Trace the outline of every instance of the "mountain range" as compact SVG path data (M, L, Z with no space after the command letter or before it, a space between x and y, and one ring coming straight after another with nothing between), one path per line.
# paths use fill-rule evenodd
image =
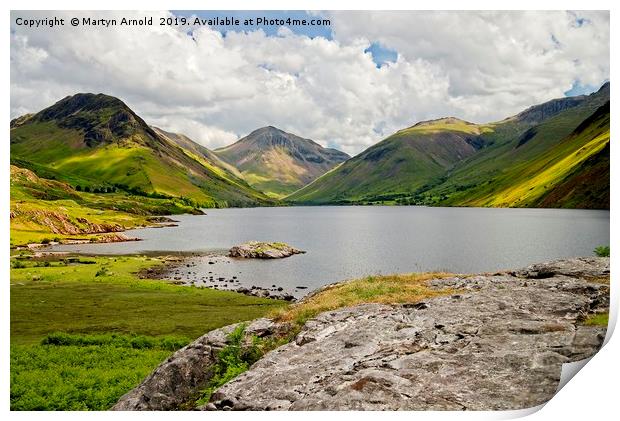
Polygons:
M77 227L87 227L82 220L106 216L117 225L133 219L133 225L145 223L145 216L187 212L209 207L344 204L404 204L450 206L609 208L609 131L610 123L609 82L592 94L556 99L534 106L501 121L478 125L452 116L421 122L398 131L352 158L344 153L271 126L260 128L230 145L213 151L195 142L185 135L150 126L120 99L102 94L78 94L64 98L42 111L13 119L10 124L12 225L43 232L50 211L56 212L53 217Z
M601 208L609 209L609 82L593 94L557 99L530 108L516 115L494 123L474 124L453 117L423 122L399 131L364 151L286 198L290 203L305 204L406 204L460 206Z
M201 207L259 205L272 202L266 195L252 188L240 177L235 169L225 164L209 151L185 137L168 133L151 127L120 100L103 94L77 94L65 98L36 114L22 117L11 122L11 160L15 163L33 170L42 167L48 171L53 171L58 178L75 186L89 187L89 189L114 187L134 193L186 198Z

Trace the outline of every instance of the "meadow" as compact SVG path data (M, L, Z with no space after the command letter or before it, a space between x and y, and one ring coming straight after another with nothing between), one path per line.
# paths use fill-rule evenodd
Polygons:
M161 258L135 256L113 257L83 257L66 260L35 261L14 256L12 260L11 279L11 410L106 410L121 396L135 386L151 371L174 351L210 330L229 324L262 316L285 305L279 301L246 296L232 292L181 286L162 281L142 279L137 275L139 271L163 263Z

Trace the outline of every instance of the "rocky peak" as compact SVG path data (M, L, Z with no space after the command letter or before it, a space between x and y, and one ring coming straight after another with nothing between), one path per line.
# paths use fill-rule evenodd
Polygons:
M556 115L564 110L578 106L588 101L595 101L602 104L609 99L610 86L609 82L605 82L598 91L588 95L583 95L554 99L546 102L529 108L514 117L519 121L528 123L537 124Z
M91 147L129 137L135 134L143 134L152 139L157 137L156 133L120 99L104 94L79 93L72 96L68 96L20 123L16 121L13 125L21 125L33 122L41 122L54 121L61 128L78 130L83 132L86 146Z

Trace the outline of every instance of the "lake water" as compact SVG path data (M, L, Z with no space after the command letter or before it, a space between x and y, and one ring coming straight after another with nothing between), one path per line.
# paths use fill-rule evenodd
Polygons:
M179 227L141 229L128 231L127 235L140 238L144 241L120 243L54 246L51 250L107 254L122 254L170 251L224 253L232 246L251 240L285 242L308 253L278 260L241 260L222 257L194 259L195 266L179 269L184 280L189 276L199 280L205 276L231 278L236 275L240 285L270 287L275 284L298 296L311 289L331 282L368 275L436 270L467 273L512 269L551 259L579 256L590 256L596 246L610 244L609 211L587 210L399 207L327 207L294 207L227 209L208 209L205 216L175 215Z

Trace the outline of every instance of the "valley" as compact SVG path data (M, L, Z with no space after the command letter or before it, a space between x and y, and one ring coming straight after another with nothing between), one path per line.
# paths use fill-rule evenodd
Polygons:
M18 410L100 410L110 408L166 358L207 331L256 317L290 318L296 327L284 336L257 342L260 355L293 339L308 319L327 309L372 302L393 304L435 294L416 280L432 275L380 275L386 273L486 272L524 266L539 260L591 254L593 249L609 243L609 84L592 95L550 101L499 122L477 125L451 116L418 123L397 132L354 157L271 126L260 128L227 147L210 150L185 135L150 126L119 99L101 94L75 94L41 111L11 121L10 215L11 261L11 408ZM232 246L253 240L290 242L309 253L273 262L237 259L222 254ZM310 299L328 283L357 279L348 286ZM181 409L209 400L211 392L195 391ZM399 284L413 282L407 296ZM225 384L226 377L213 384L208 391ZM302 300L299 307L280 300ZM567 209L501 209L506 207Z
M150 126L119 99L102 94L78 94L63 99L38 113L25 115L11 121L11 190L12 246L55 240L62 241L80 235L97 240L97 235L148 225L148 217L202 212L206 208L307 205L401 205L609 209L609 82L594 93L548 101L498 122L477 124L450 117L421 122L397 132L353 157L334 149L324 148L317 143L271 126L258 129L231 145L212 151L184 135Z

